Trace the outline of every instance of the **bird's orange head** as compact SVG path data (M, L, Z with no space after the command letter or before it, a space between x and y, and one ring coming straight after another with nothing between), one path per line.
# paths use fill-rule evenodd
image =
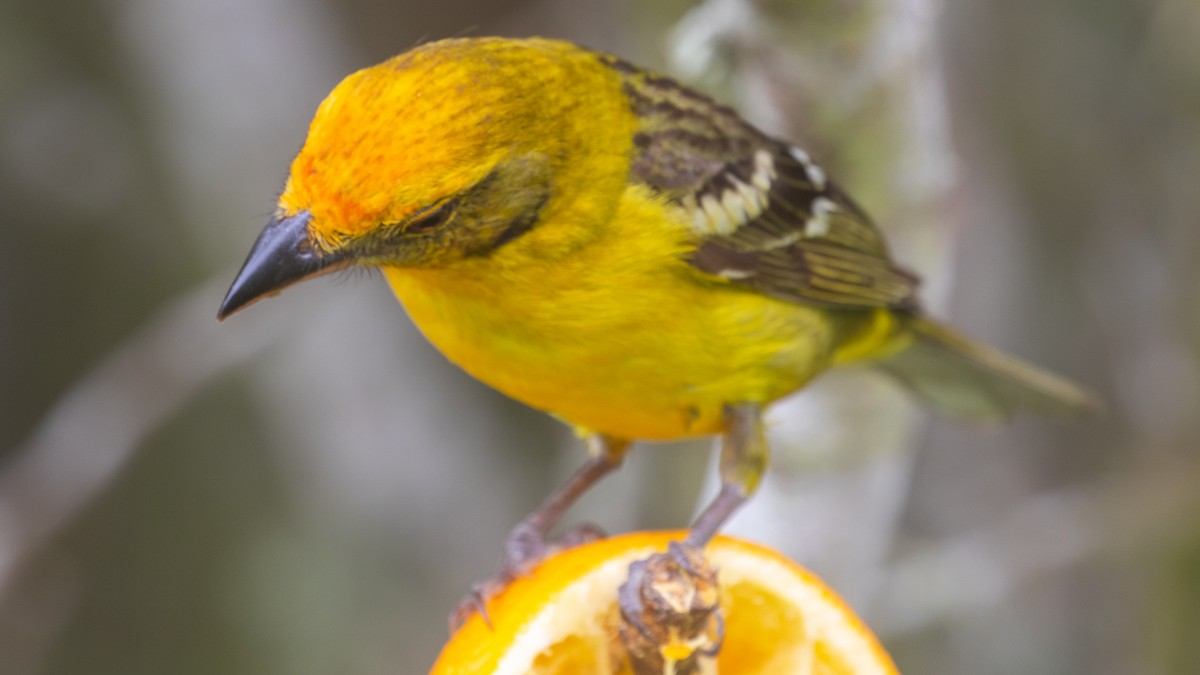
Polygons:
M320 273L354 264L424 267L443 265L468 257L484 255L524 233L549 213L568 209L581 190L565 189L568 184L623 184L627 169L631 116L614 72L593 53L562 41L482 38L447 40L428 44L345 78L319 106L302 149L294 160L276 214L259 238L220 310L222 317L263 296ZM597 175L597 158L605 158L606 175Z

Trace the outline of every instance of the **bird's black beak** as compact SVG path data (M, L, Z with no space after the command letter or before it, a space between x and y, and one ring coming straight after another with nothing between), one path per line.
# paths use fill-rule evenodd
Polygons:
M226 295L218 311L218 319L222 320L242 308L264 297L275 294L289 286L307 279L342 268L350 261L343 255L324 253L314 248L308 234L308 225L311 217L308 211L302 211L292 216L272 219L262 231Z

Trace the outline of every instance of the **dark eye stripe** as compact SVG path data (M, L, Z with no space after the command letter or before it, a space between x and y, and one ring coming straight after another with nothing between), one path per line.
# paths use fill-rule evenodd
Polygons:
M431 231L445 224L456 212L459 201L457 197L448 200L426 212L418 215L403 225L403 231L407 234L417 234Z

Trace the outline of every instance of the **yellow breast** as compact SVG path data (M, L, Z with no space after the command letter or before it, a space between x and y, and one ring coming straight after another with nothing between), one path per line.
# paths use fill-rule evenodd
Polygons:
M699 275L684 260L689 245L686 229L665 221L667 209L639 189L629 189L613 219L592 238L565 255L542 258L536 252L547 247L537 237L554 235L553 228L538 228L490 255L439 269L385 268L386 278L418 327L447 357L480 380L521 401L587 429L625 438L659 440L720 432L724 404L736 402L770 402L796 389L836 358L838 327L826 311L785 303Z

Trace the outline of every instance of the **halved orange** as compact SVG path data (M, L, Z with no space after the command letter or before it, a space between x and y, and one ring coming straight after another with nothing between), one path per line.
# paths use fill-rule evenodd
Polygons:
M682 540L686 532L638 532L600 540L555 554L487 603L490 628L478 614L470 618L445 645L430 675L492 675L611 674L626 673L614 633L617 589L625 580L630 563L666 549L669 540ZM770 674L897 674L893 661L854 612L815 576L773 550L724 536L716 538L705 550L708 561L718 568L721 608L724 619L724 640L713 672L743 675Z

